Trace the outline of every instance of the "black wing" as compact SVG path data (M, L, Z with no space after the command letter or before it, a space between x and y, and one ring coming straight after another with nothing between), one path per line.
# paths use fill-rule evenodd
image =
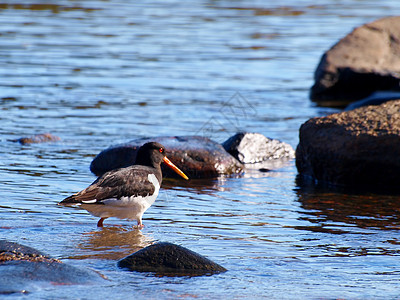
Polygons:
M159 184L161 180L161 175L154 174L155 170L151 168L142 166L132 166L125 168L110 171L106 173L93 182L89 187L61 201L60 204L82 203L97 203L102 200L112 198L118 198L126 196L145 196L153 194L155 191L155 187L153 183L149 181L148 176L150 174L156 175Z

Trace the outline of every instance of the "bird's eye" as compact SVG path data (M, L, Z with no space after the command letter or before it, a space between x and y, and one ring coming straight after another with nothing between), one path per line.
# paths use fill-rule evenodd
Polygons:
M159 152L162 153L164 153L164 148L159 148Z

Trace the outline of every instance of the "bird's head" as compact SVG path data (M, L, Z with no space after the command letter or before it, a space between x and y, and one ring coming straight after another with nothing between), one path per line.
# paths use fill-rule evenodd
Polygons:
M141 146L138 151L136 159L136 164L149 166L159 168L162 162L163 162L172 169L178 174L185 179L188 180L189 178L176 166L166 157L165 151L165 147L159 143L155 142L148 142Z

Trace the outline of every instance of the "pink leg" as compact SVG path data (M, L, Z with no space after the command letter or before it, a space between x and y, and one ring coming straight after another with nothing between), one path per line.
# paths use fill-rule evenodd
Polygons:
M139 229L143 229L144 227L144 226L141 219L138 219L137 222L137 228Z

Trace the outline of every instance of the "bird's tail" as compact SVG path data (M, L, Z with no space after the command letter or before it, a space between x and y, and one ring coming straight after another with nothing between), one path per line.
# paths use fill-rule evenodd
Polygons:
M66 205L78 203L80 202L76 199L76 194L72 195L66 198L57 204L60 205Z

